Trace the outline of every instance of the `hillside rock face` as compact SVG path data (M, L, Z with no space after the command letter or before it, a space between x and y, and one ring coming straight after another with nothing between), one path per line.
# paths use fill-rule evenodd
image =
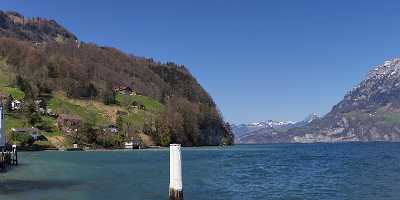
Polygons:
M49 41L58 39L63 40L77 40L77 37L64 28L55 21L41 18L33 18L29 19L20 14L16 12L6 12L0 11L0 36L13 37L23 40L33 41L36 42Z
M287 132L290 137L290 142L332 142L355 141L400 141L400 59L394 59L385 62L384 64L378 66L369 72L365 80L346 94L343 100L333 107L333 109L324 117L311 123L304 127L291 129Z

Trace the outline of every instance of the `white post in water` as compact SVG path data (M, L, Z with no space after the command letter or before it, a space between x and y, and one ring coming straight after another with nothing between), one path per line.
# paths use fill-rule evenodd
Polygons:
M170 181L169 196L169 200L184 200L183 196L182 177L181 154L181 145L179 144L171 144L170 147Z

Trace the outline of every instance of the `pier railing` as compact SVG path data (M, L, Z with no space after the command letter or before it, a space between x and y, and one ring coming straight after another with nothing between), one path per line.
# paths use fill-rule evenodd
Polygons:
M10 168L10 167L14 165L18 165L18 155L16 145L7 145L4 147L0 147L0 170L3 172Z

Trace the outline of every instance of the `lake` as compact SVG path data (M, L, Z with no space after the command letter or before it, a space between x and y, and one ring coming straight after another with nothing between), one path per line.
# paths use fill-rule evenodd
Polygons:
M183 182L185 199L190 200L223 199L278 199L333 200L352 199L375 200L379 199L396 200L400 199L400 143L344 143L340 144L284 144L262 145L239 145L231 147L217 147L183 148ZM96 152L59 152L55 151L39 152L23 152L19 153L20 165L6 173L0 174L0 198L9 200L20 199L78 200L85 199L108 200L112 199L151 200L167 199L168 195L169 173L169 149L153 149L151 150Z

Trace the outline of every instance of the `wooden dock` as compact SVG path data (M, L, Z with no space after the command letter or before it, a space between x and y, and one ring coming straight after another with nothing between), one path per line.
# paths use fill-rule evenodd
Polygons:
M7 171L9 169L13 166L19 165L18 164L18 155L17 150L15 145L11 146L12 145L8 145L4 147L0 147L0 152L1 150L0 157L0 171L3 172Z

